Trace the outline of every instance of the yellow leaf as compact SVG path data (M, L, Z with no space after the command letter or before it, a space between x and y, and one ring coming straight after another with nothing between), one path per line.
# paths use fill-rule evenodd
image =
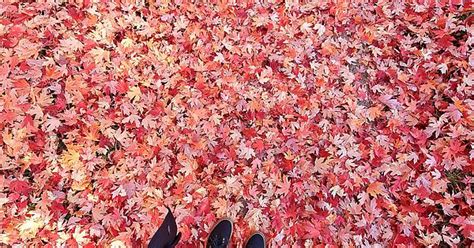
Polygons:
M390 203L387 207L388 210L394 212L392 213L397 213L398 209L396 205L392 203Z
M125 248L127 247L123 241L119 240L115 240L111 242L110 247L111 248Z
M83 180L79 181L74 180L71 186L72 189L76 191L80 191L84 190L89 186L89 182L87 180Z
M134 102L139 101L141 96L141 92L139 87L138 86L134 86L130 88L127 94L128 97Z
M294 156L290 150L286 152L285 151L284 156L286 160L293 160L294 158Z
M337 215L330 213L332 214L329 214L326 218L327 221L331 224L333 224L337 217Z
M367 193L372 196L375 197L379 194L381 194L383 191L384 190L383 183L379 182L373 182L375 183L371 183L367 188Z
M368 119L371 121L375 120L376 118L381 116L382 114L382 108L379 106L374 106L376 107L372 107L368 109Z
M132 39L128 38L124 39L121 41L121 43L122 45L127 48L133 46L134 42Z
M25 220L18 228L18 229L20 233L20 237L24 239L32 238L36 237L37 234L39 230L43 227L45 223L44 220L39 213L33 212L32 211L33 215Z
M71 178L72 180L73 178L73 182L71 186L72 189L77 191L84 190L89 185L89 181L87 176L84 170L84 168L76 168L76 169L72 171Z
M82 161L80 161L80 155L77 151L70 147L69 147L67 151L61 157L59 161L62 167L68 169L80 168L82 165Z

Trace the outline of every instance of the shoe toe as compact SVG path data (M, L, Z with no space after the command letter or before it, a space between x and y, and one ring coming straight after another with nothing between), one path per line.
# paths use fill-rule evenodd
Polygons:
M232 233L233 225L231 221L227 219L222 219L216 224L212 230L209 235L208 240L206 247L227 247L231 238Z
M255 234L251 236L247 242L246 247L247 248L264 248L265 246L265 240L262 234L258 233L255 233Z

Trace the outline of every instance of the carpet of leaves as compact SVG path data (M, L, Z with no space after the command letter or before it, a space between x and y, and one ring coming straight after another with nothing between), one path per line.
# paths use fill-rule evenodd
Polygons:
M181 247L194 247L204 242L212 224L222 217L231 217L235 222L234 242L238 247L253 230L265 232L271 247L312 247L317 244L330 244L338 246L470 246L474 238L473 193L474 61L473 12L470 6L428 6L388 1L360 4L355 1L323 2L304 4L283 3L199 4L156 2L84 1L73 3L8 1L0 3L0 242L5 245L25 244L29 247L67 247L140 246L146 244L163 219L167 206L172 208L183 236Z

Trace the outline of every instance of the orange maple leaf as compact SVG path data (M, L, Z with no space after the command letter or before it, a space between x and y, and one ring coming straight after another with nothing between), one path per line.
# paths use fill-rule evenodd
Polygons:
M379 182L373 182L375 183L371 183L367 188L367 193L372 196L375 197L380 194L384 191L383 183Z
M94 141L98 141L99 139L100 134L99 133L99 125L97 123L93 123L89 128L88 132L86 134L86 139Z

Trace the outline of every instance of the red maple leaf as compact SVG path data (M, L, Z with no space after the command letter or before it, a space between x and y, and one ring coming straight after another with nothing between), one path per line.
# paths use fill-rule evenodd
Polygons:
M452 45L452 41L454 41L454 39L451 35L447 34L446 34L441 37L441 38L437 40L438 45L444 49L445 49Z
M11 124L13 122L17 115L15 112L11 111L7 111L3 113L0 113L0 122L3 123L9 123Z
M253 148L258 152L260 152L264 150L265 149L265 145L262 139L258 139L252 144L252 148Z
M12 180L10 183L9 187L11 192L20 193L18 194L24 195L28 195L31 191L32 190L28 182L20 180Z

